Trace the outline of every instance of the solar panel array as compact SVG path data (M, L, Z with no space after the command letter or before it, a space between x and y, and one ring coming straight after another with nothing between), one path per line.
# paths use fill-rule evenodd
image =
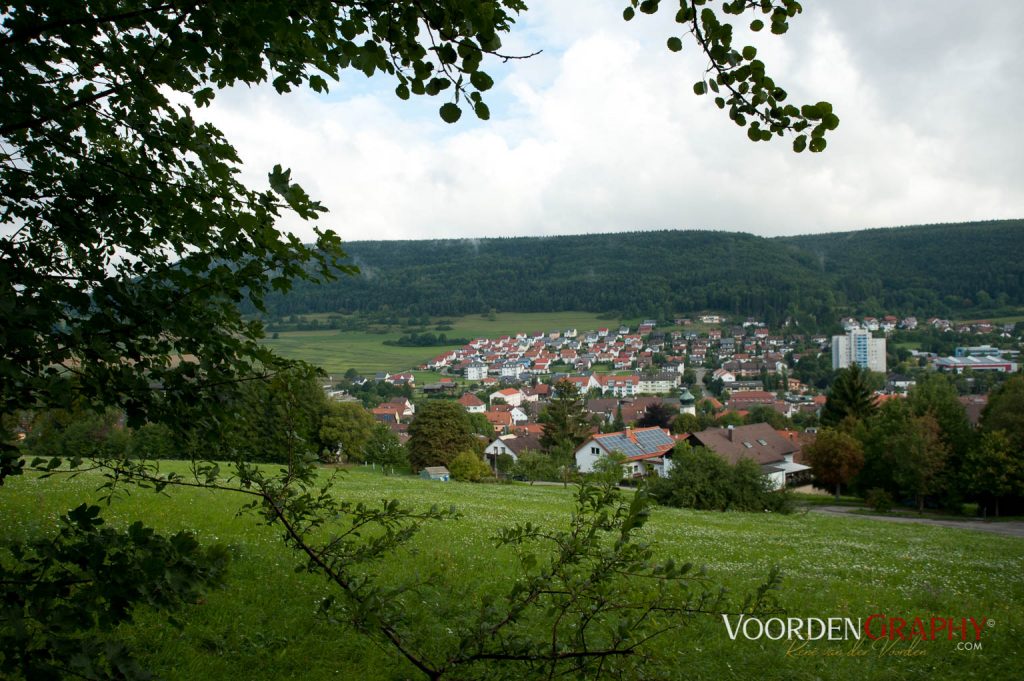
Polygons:
M624 434L605 435L601 439L601 444L608 451L618 451L628 457L652 453L665 446L675 442L662 429L650 429L652 430L633 431L636 442Z

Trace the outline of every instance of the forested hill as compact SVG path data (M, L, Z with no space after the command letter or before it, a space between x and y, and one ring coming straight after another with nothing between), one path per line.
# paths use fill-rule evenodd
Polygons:
M954 314L1024 305L1024 220L907 227L794 237L764 238L747 234L705 231L653 231L575 236L413 241L347 242L346 249L363 273L325 286L302 286L269 301L268 311L275 316L318 312L391 311L401 314L442 316L483 313L491 310L529 312L576 310L669 318L678 313L711 310L764 317L770 324L791 315L808 326L833 323L836 313Z

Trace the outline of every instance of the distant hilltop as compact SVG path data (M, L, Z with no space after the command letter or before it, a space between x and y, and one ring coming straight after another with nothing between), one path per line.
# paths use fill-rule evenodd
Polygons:
M588 235L416 241L358 241L345 244L351 260L363 273L321 286L299 283L291 292L268 299L268 312L272 316L326 312L375 312L385 310L398 314L442 316L486 313L491 310L518 312L588 311L629 317L654 316L667 319L681 312L710 309L738 315L757 315L773 327L788 318L809 329L832 324L840 315L885 313L980 317L1018 313L1024 302L1024 219L901 227L790 237L765 238L743 233L704 231L646 231Z

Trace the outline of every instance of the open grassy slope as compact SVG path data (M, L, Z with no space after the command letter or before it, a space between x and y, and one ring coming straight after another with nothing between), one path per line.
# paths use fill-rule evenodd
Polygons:
M982 651L958 652L950 642L925 642L916 657L885 655L869 647L865 656L847 657L851 643L836 643L843 656L825 657L827 645L817 644L815 657L787 658L785 641L730 641L720 618L703 617L681 624L660 643L679 657L674 679L1019 679L1024 660L1024 541L962 530L881 523L869 519L800 514L784 517L766 514L728 514L656 509L644 532L673 557L706 565L711 575L739 593L755 586L773 564L781 564L787 576L779 598L792 617L867 617L875 613L911 618L915 616L987 617L996 623L984 631ZM235 556L228 585L184 613L185 627L181 632L145 612L115 633L142 651L147 663L166 679L418 679L413 670L352 632L316 616L316 604L331 591L320 578L294 570L299 561L281 545L273 529L258 525L252 516L234 517L241 500L209 491L172 490L167 498L140 491L104 512L114 524L139 515L160 529L193 528L203 540L229 543ZM475 606L480 589L515 576L507 555L496 553L489 538L501 526L527 520L551 526L565 522L572 492L563 488L430 483L413 478L387 478L357 469L338 488L339 493L371 502L392 496L414 505L456 504L465 519L433 526L415 540L416 555L402 554L375 569L404 573L416 569L437 570L445 602L410 605L434 612ZM14 539L53 531L57 515L92 492L98 480L87 475L73 480L12 479L0 492L0 536ZM908 650L904 643L889 652Z

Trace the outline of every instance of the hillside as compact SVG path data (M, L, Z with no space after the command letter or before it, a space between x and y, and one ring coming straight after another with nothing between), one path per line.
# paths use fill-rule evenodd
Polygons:
M839 312L957 315L980 315L1024 305L1024 220L905 227L794 237L765 238L741 233L702 231L661 231L573 236L417 241L358 241L345 244L352 261L363 273L322 287L298 286L286 296L272 297L268 309L272 315L389 310L399 314L444 316L480 313L493 309L518 312L583 311L617 313L625 317L645 315L669 318L683 311L718 310L738 315L757 315L774 324L791 315L809 327L832 323Z

